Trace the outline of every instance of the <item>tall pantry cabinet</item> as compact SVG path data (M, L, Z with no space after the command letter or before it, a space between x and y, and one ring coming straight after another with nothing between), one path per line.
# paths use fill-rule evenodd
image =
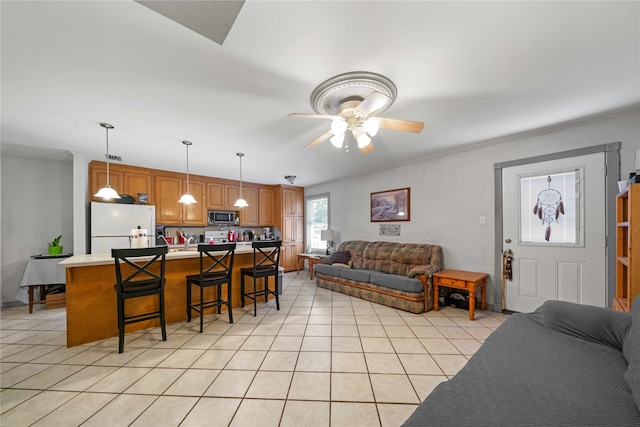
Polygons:
M284 185L276 186L275 219L276 225L282 233L282 244L280 264L287 271L291 271L297 269L297 254L304 252L304 188Z
M616 293L613 303L613 309L620 311L630 311L633 299L640 294L640 184L630 184L626 190L617 195L616 202Z

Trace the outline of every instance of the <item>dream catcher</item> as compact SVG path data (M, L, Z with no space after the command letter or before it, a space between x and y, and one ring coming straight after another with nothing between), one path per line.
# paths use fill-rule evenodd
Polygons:
M545 235L545 240L548 241L550 240L551 229L550 225L554 221L558 222L559 215L565 213L561 195L559 191L550 188L551 182L551 177L547 176L548 188L540 192L535 207L534 205L533 214L538 216L538 218L542 221L542 225L547 224Z

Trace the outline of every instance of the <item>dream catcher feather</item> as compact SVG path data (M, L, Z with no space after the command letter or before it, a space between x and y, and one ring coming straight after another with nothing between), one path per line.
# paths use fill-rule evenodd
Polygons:
M560 192L550 187L551 183L551 177L547 176L548 188L540 192L533 210L533 214L537 216L542 221L542 225L547 225L545 232L545 240L550 241L551 225L555 220L557 224L560 213L564 216L564 206Z

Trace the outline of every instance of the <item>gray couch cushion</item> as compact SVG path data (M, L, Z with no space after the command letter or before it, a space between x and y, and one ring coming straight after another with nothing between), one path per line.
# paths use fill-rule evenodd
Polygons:
M582 426L640 426L640 415L623 377L627 364L621 352L612 346L593 342L547 328L529 314L514 314L509 317L485 342L465 366L450 380L437 386L406 422L404 426Z
M636 404L640 411L640 296L633 301L631 310L632 324L629 333L624 342L623 354L629 365L625 375L625 379L631 391Z
M533 313L528 316L545 327L589 341L612 346L621 351L623 350L623 344L631 325L631 317L628 313L618 312L604 308L561 301L546 301Z
M370 283L406 292L422 292L424 289L422 282L417 279L394 274L389 274L377 272L373 272L370 277Z
M315 266L314 264L314 269L315 273L319 273L324 275L336 277L341 277L341 272L346 269L344 267L334 266L326 264L316 264Z
M359 282L363 282L367 283L370 282L370 277L373 271L369 270L360 270L343 268L341 271L341 276L342 278Z

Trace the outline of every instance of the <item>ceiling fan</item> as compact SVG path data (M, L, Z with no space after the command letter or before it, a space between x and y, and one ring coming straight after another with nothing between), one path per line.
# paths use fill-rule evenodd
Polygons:
M424 123L420 122L379 117L378 115L390 107L395 99L396 93L395 85L387 78L378 74L366 72L352 72L336 76L320 84L313 92L311 96L311 105L318 114L292 113L287 117L294 117L332 120L331 129L304 147L309 148L319 144L328 139L336 148L342 148L347 130L351 132L360 150L364 153L369 153L373 151L371 137L375 136L380 128L417 133L421 132L424 127Z

